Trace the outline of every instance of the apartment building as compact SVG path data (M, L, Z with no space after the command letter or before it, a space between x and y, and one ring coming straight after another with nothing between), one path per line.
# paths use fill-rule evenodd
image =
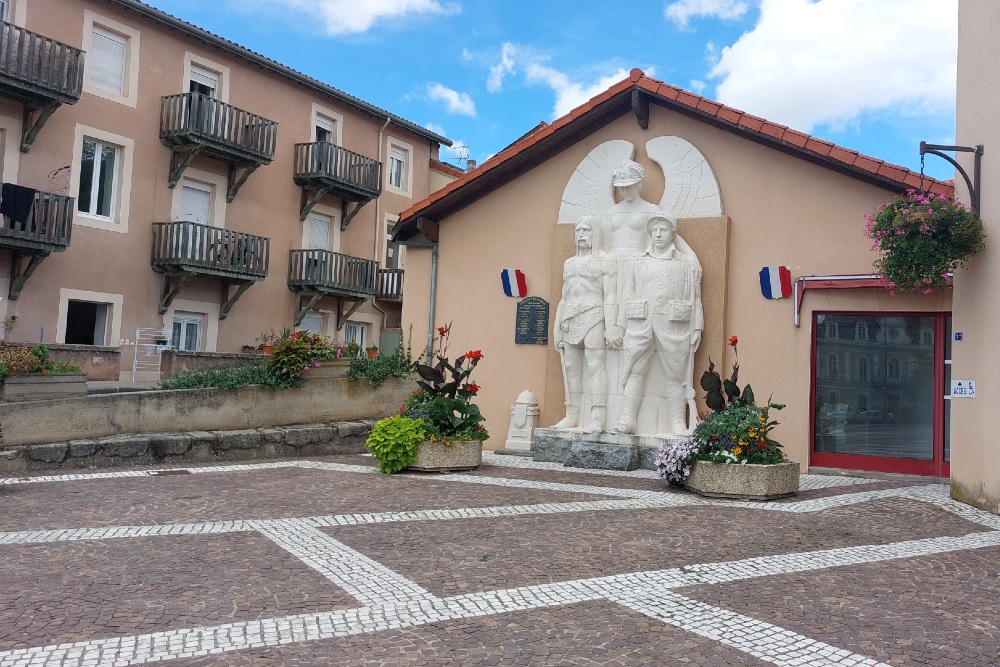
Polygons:
M399 329L404 259L390 234L400 212L428 195L434 182L455 177L436 160L444 137L249 50L135 0L0 0L0 153L3 188L0 198L0 314L17 317L12 340L122 347L121 372L131 371L137 329L169 331L170 346L185 350L237 352L262 332L289 327L304 328L376 345L384 331Z

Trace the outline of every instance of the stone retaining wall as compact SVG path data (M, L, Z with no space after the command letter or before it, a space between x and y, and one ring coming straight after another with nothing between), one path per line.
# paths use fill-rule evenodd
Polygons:
M78 366L87 377L87 381L118 381L121 363L122 347L99 346L68 344L45 343L50 353L50 359ZM31 347L37 343L31 342L10 341L9 345L20 345ZM132 362L129 358L129 368Z
M5 448L0 450L0 473L18 473L28 471L182 463L255 460L288 457L359 453L365 452L364 443L373 423L372 419L266 428L223 431L197 431L125 435Z
M194 352L166 349L161 352L160 379L167 379L176 377L180 373L188 371L199 371L243 364L253 361L263 359L263 355L259 353L229 353L207 352Z

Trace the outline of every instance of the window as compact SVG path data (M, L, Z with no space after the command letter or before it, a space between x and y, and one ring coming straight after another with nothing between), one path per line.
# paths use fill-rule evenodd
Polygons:
M838 379L838 358L834 355L830 355L827 360L827 375L828 379L834 380Z
M87 53L84 62L84 92L134 108L137 104L139 65L139 31L129 26L97 14L90 10L84 10L84 17L82 37L82 49Z
M315 313L310 313L303 317L297 329L307 331L311 333L322 333L322 315Z
M190 68L189 92L198 93L211 98L217 97L216 91L219 85L219 74L197 66L193 65Z
M887 363L887 379L898 381L900 378L900 363L898 359L890 358Z
M175 220L194 222L208 225L212 225L212 207L213 189L212 185L184 178L181 182L181 191L180 210L175 213Z
M859 394L857 397L857 410L860 412L867 411L869 408L868 396L865 394Z
M316 115L314 130L316 142L321 142L336 143L336 121L330 118L320 115Z
M127 41L125 37L111 33L98 27L93 27L91 50L89 54L91 61L89 81L90 85L122 96L125 91L125 62L127 46Z
M111 304L83 301L69 300L67 304L66 317L65 344L94 345L103 346L109 344L108 337L109 312L111 308Z
M403 269L403 246L392 242L392 236L398 216L386 219L386 232L385 236L386 240L384 268L391 269Z
M860 383L867 383L869 380L869 364L867 358L860 358L858 361L858 366L857 381Z
M80 166L80 184L78 198L78 211L86 214L111 219L114 215L119 155L119 148L88 138L84 138Z
M863 323L859 322L856 326L856 339L859 341L868 341L868 330L867 326Z
M348 322L344 327L344 342L355 342L363 348L367 346L366 326L363 324Z
M388 142L387 177L387 188L399 194L410 196L412 176L412 161L413 151L412 146L390 138Z
M836 323L828 323L826 326L826 337L828 338L835 339L839 337L839 325Z
M331 220L330 216L320 214L314 212L310 212L307 222L308 227L307 232L307 249L314 250L330 250L330 234Z
M201 341L204 318L202 314L178 311L174 311L171 342L174 349L185 351L197 351L201 349Z

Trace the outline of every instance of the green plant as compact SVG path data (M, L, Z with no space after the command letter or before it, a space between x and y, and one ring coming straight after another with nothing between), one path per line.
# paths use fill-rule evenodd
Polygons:
M273 329L267 332L262 332L254 339L260 346L267 345L276 345L283 337Z
M159 385L160 389L228 388L228 389L252 385L257 385L273 388L280 388L277 378L273 375L265 362L261 360L248 364L196 371L185 372L176 377L161 381Z
M276 343L272 352L268 357L267 364L281 386L286 387L298 385L307 370L319 366L322 360L341 358L349 346L342 343L333 343L327 335L305 331L295 331Z
M380 472L390 474L398 472L414 462L417 457L418 445L428 437L423 420L400 415L396 415L377 421L366 439L366 447L377 460Z
M50 360L48 347L43 344L37 344L31 347L21 346L0 345L0 383L8 376L35 373L46 375L53 374L78 372L82 370L77 366L67 363Z
M16 327L17 317L14 313L6 316L3 320L4 336L4 340L6 340L7 336L13 332Z
M472 372L484 356L481 350L471 350L450 362L446 356L451 323L437 329L438 337L437 363L433 365L416 363L414 367L422 379L418 383L422 391L413 395L413 405L408 408L410 415L424 419L433 438L443 441L473 439L484 439L485 429L481 424L484 420L478 407L472 401L482 387L469 379Z
M402 379L411 375L414 369L409 346L405 349L400 345L392 355L375 356L371 358L366 356L352 358L347 378L352 380L359 379L365 379L373 386L378 387L388 378Z
M983 223L971 209L944 195L923 194L910 189L902 195L881 204L874 214L867 215L866 235L873 240L871 249L881 255L872 263L893 295L897 290L915 292L930 293L937 289L949 287L948 274L967 264L969 258L986 247Z

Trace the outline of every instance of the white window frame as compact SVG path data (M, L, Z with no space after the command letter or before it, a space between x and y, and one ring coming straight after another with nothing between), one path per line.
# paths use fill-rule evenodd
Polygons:
M218 302L204 302L181 299L174 299L169 309L164 313L162 323L163 329L172 330L175 313L189 313L203 316L203 328L201 332L201 351L208 352L216 352L218 343L220 306ZM253 340L245 340L244 344L250 344Z
M181 336L185 338L186 324L196 324L197 338L193 349L186 349L182 350L195 352L201 351L202 344L204 340L205 322L205 314L195 312L175 310L171 323L171 331L175 325L180 324ZM171 334L171 347L176 350L181 350L179 346L179 341Z
M211 218L203 223L225 229L226 215L226 206L225 197L218 195L228 189L228 181L226 176L221 175L190 167L185 170L182 182L186 181L195 186L201 186L212 191L212 201ZM171 220L177 220L183 209L182 203L183 193L182 187L176 187L172 189L171 210Z
M388 137L386 146L385 175L385 187L387 191L407 197L411 197L414 160L414 153L413 146L392 137ZM392 183L392 153L394 149L405 153L401 183L397 185Z
M7 10L7 15L4 21L21 27L26 27L26 4L25 0L6 0Z
M119 177L120 171L119 167L122 157L122 147L88 137L84 137L81 152L88 142L94 144L94 165L91 178L89 196L91 209L87 211L76 210L80 215L110 221L114 219L115 208L119 187ZM105 215L95 210L101 183L104 179L101 156L107 147L114 151L113 173L111 181L111 190L109 194L109 214ZM83 184L78 182L77 202L82 201ZM83 158L81 153L81 168L79 172L78 179L83 176L82 162Z
M339 146L342 145L343 126L344 122L343 115L333 110L312 102L311 114L310 135L310 142L314 142L318 141L316 134L317 119L321 117L333 123L333 143Z
M330 241L328 250L335 252L340 252L341 236L341 210L325 205L317 204L311 211L331 218L330 233ZM306 220L302 222L302 234L299 248L304 249L309 249L309 225L308 216Z
M83 145L85 138L119 148L119 158L116 165L116 177L112 207L112 214L109 218L89 214L74 210L74 225L89 227L122 233L128 232L134 150L134 139L78 124L75 129L71 173L77 175L70 178L70 197L79 198L79 192Z
M100 15L88 9L84 13L82 49L89 54L93 48L93 35L95 29L111 34L125 40L126 47L124 59L123 88L121 94L90 85L90 70L92 58L84 58L84 76L83 91L108 100L134 108L137 106L139 68L140 34L138 30L129 26Z
M120 341L122 309L124 298L122 294L108 293L61 288L59 295L59 303L56 327L56 343L65 343L68 315L68 306L70 301L81 301L99 303L108 305L110 310L110 321L107 331L107 345L113 345L115 341Z
M399 221L399 214L386 214L384 221L384 244L382 248L381 256L383 260L387 260L387 254L391 239L393 226ZM396 263L398 269L404 269L405 255L405 246L401 244L397 244L397 250L399 254ZM382 261L383 268L388 268L386 261Z
M216 75L218 80L215 98L222 102L228 103L230 94L230 68L226 66L189 51L185 51L183 75L180 91L184 93L188 92L193 70L200 69Z

